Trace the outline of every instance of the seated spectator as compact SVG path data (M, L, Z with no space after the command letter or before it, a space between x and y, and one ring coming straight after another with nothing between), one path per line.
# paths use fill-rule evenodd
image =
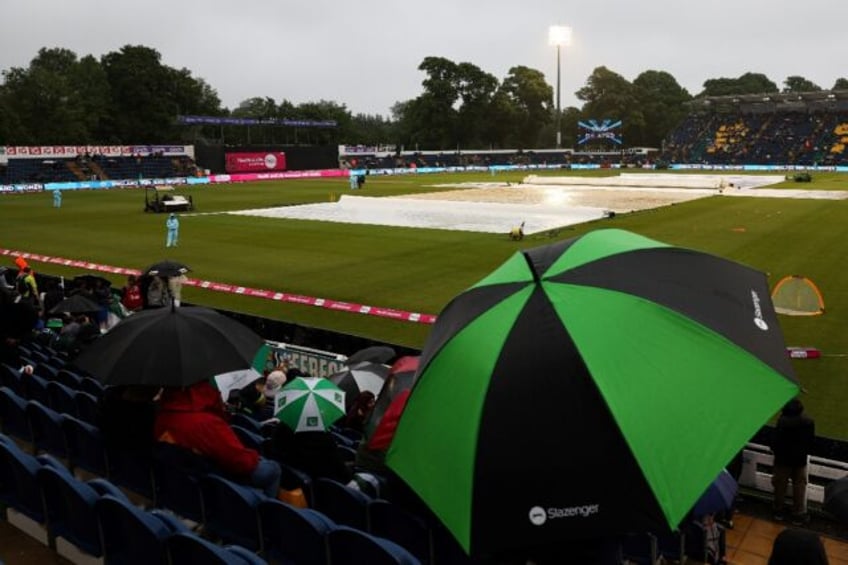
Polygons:
M127 283L121 290L121 302L128 312L135 312L141 310L143 306L142 293L138 278L134 275L129 275L127 279Z
M265 379L260 378L239 389L231 392L227 400L228 407L232 412L243 414L259 422L265 421L273 417L273 400L270 404L264 395L265 385Z
M98 403L97 423L102 435L107 449L127 451L140 456L151 456L154 442L154 427L156 404L162 393L161 387L142 386L111 386L107 388L102 399Z
M255 450L245 447L230 427L220 393L206 380L187 387L169 387L164 390L155 420L154 437L157 441L175 444L191 450L198 454L208 458L225 472L244 479L248 483L260 489L269 497L278 497L281 469L276 462L263 458Z
M341 426L362 432L364 431L364 427L374 407L376 400L375 395L369 391L364 391L359 393L353 401L345 417L341 422Z
M277 425L272 437L273 457L281 462L285 463L305 472L314 478L323 477L335 480L343 484L357 488L353 475L352 469L347 466L338 451L332 434L326 431L294 432L285 424L281 423Z
M266 378L263 394L273 410L275 397L282 386L286 384L287 380L287 376L284 367L281 366L270 372Z

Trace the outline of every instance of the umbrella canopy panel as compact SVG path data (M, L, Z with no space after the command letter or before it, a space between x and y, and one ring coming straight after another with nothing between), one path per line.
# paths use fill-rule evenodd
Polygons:
M242 324L213 310L197 307L181 307L141 311L126 318L84 350L75 362L81 368L95 375L106 384L115 385L143 384L165 386L186 386L219 374L250 367L256 353L264 343L261 337Z
M452 301L439 316L423 352L419 374L386 461L426 501L470 553L605 535L639 528L661 530L675 527L743 444L798 390L770 300L765 276L753 269L702 253L672 247L622 230L600 230L579 238L519 253L481 282Z
M345 415L345 393L334 384L327 379L315 377L308 378L297 378L283 386L275 397L275 416L295 432L310 431L324 431L334 422Z

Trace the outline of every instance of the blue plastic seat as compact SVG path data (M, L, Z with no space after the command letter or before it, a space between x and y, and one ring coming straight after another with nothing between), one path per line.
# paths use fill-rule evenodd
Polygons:
M432 562L431 548L432 542L431 530L426 520L411 513L397 504L384 500L374 500L368 506L370 531L372 535L390 540L405 548L423 563L428 563Z
M155 500L153 468L153 457L139 453L117 449L106 448L106 456L109 467L107 476L110 481L135 493L151 501Z
M239 426L257 434L260 434L261 426L258 421L245 414L239 413L234 413L230 419L230 424L233 426Z
M24 392L24 397L28 400L36 400L47 406L49 403L47 392L47 381L36 374L22 377Z
M101 494L89 485L51 467L43 466L36 472L37 478L41 485L46 507L48 532L55 538L63 538L85 553L97 557L102 556L102 551L95 504Z
M326 565L328 557L327 534L337 527L334 522L322 513L308 509L300 509L276 500L265 499L259 507L266 555L273 560L302 565Z
M267 563L257 555L239 546L230 546L224 547L210 542L191 532L177 533L168 539L167 544L169 556L172 564L234 565L259 565Z
M82 376L68 369L63 368L56 375L55 381L60 383L72 390L81 390Z
M162 508L167 508L184 517L199 523L203 521L203 502L199 478L211 471L211 464L204 458L187 449L171 444L158 442L154 448L153 469L155 489L155 506Z
M7 387L0 387L0 425L4 434L14 437L25 442L31 442L32 438L26 411L26 400Z
M305 472L285 463L279 462L281 470L281 478L280 485L282 489L293 490L299 488L303 491L309 505L314 505L314 498L312 486L313 484L312 478Z
M30 400L25 408L31 432L32 441L37 451L44 451L59 458L67 458L67 450L61 416L56 412L38 401Z
M88 393L81 390L79 390L74 393L74 398L76 406L76 410L75 415L80 419L90 424L97 425L98 415L98 398Z
M318 478L313 481L314 508L330 517L335 523L345 525L368 532L368 507L372 499L367 495L358 490L346 486L334 480L326 478Z
M242 426L231 424L231 427L236 435L245 447L256 450L258 452L263 453L263 448L264 439L258 432L254 432Z
M175 533L171 524L161 519L155 514L146 512L130 503L107 494L98 499L95 504L101 536L104 559L106 564L139 565L165 565L169 564L166 547L167 539Z
M37 479L37 473L43 464L33 456L24 452L15 445L5 442L0 442L0 486L0 502L16 510L39 524L45 524L45 514L41 491L41 486Z
M19 371L15 368L14 368L4 363L0 365L0 387L7 387L19 396L23 396L24 392L23 385Z
M421 562L408 551L395 543L385 539L376 537L359 530L344 526L339 526L328 534L327 538L330 558L329 565L417 565Z
M235 483L218 475L210 474L200 478L200 489L202 494L204 515L204 524L206 531L220 538L226 543L233 543L255 551L262 550L262 537L260 521L259 506L266 497L253 488Z
M70 415L63 414L61 420L68 452L68 459L71 469L82 469L92 474L102 477L107 477L109 472L107 454L103 439L98 428Z
M47 386L48 407L61 414L67 414L73 416L77 416L77 409L74 396L75 390L57 381L48 381Z
M99 381L89 376L83 376L80 385L79 390L87 393L98 399L102 398L105 388Z

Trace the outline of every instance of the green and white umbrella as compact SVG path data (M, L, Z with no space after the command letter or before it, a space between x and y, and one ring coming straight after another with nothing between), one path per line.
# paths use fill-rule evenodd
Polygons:
M680 248L621 230L597 230L576 238L518 252L487 277L452 300L439 315L422 353L416 380L386 457L386 464L420 496L470 554L489 554L632 532L665 531L677 527L729 461L776 411L799 392L764 272L702 252Z
M333 383L325 378L311 377L307 378L297 378L287 384L280 390L275 398L275 416L296 432L311 431L324 431L334 422L345 415L345 393Z

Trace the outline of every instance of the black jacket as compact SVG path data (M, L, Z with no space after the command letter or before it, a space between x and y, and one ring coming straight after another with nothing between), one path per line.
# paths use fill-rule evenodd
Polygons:
M774 432L772 450L774 454L774 465L793 467L800 467L806 465L808 456L811 452L815 434L815 428L814 421L802 412L788 414L784 412L780 417Z

